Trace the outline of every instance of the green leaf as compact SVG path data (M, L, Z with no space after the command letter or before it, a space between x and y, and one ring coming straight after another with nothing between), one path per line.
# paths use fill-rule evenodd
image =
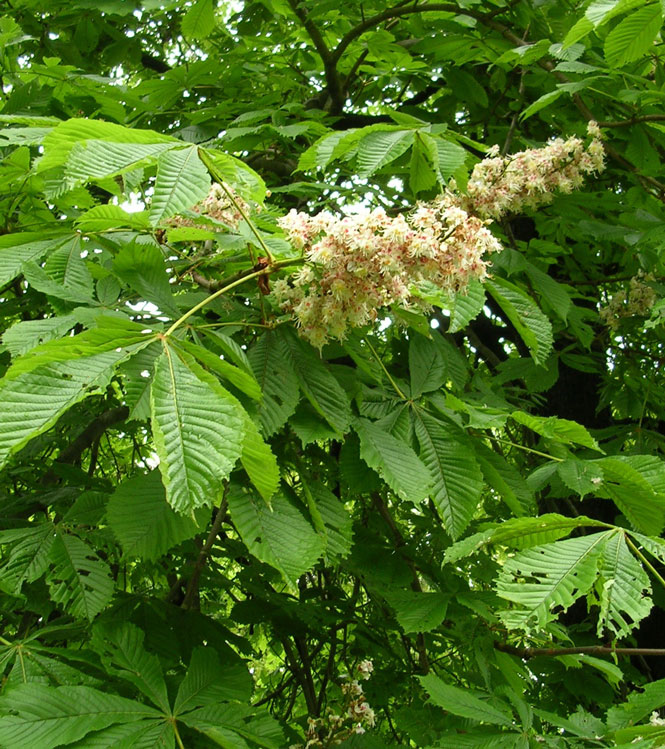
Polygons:
M245 414L244 426L245 430L242 447L241 462L252 483L265 501L269 503L273 494L277 491L280 481L280 473L276 458L269 445L263 440L257 427L249 416Z
M507 560L497 581L496 590L499 596L517 604L520 607L499 614L507 627L540 630L556 617L559 611L554 609L560 607L565 611L580 597L588 593L597 577L601 553L608 536L607 532L556 542L528 549Z
M659 3L653 3L644 6L629 15L610 31L605 40L604 51L608 65L618 67L637 60L645 55L653 45L662 25L662 12Z
M483 285L477 281L472 281L467 288L465 292L458 292L452 296L448 305L450 312L450 319L448 333L454 333L465 328L469 322L479 315L482 310L485 303L485 291Z
M106 515L109 526L118 540L126 557L137 557L147 560L157 560L171 548L179 543L196 535L202 529L191 516L178 514L167 502L165 491L158 470L148 474L136 476L125 481L117 487L108 502Z
M595 486L595 495L612 499L619 509L626 517L634 528L645 533L656 535L660 533L665 525L665 509L662 501L654 491L653 487L641 473L629 464L617 457L608 457L595 461L602 471L603 481Z
M615 731L621 728L633 725L643 719L653 711L661 708L665 702L665 678L644 685L641 692L633 692L626 701L619 705L609 708L607 715L607 726L609 731Z
M531 513L534 507L534 496L526 481L515 467L502 456L483 444L476 442L474 446L474 453L486 483L498 494L515 516L521 516Z
M322 522L325 535L325 556L329 562L335 563L349 555L351 549L353 536L353 519L340 500L323 484L316 482L310 486L311 494Z
M436 166L442 177L446 182L452 177L458 178L460 171L464 169L467 156L467 151L457 143L442 137L433 138L435 144L437 157Z
M194 508L213 505L218 502L223 480L227 478L241 453L244 434L244 414L221 388L216 388L193 372L191 366L187 366L173 350L166 346L157 363L151 390L151 409L155 448L160 460L160 467L169 504L179 513L190 513Z
M248 352L248 358L263 394L263 399L257 410L264 434L269 437L279 430L295 410L299 399L298 381L290 365L288 349L282 338L272 331L262 334Z
M154 163L160 155L173 149L174 143L157 143L143 144L119 142L115 143L104 140L90 140L85 142L75 143L72 148L65 167L66 188L71 189L92 180L98 180L116 176Z
M428 632L436 629L444 621L450 596L446 594L437 592L393 591L386 591L383 595L389 604L395 611L398 622L406 634L417 632Z
M312 567L324 550L324 539L319 535L296 507L287 500L283 493L279 492L272 498L272 509L249 493L244 494L239 491L230 491L228 497L230 514L248 550L260 560L278 569L292 586L296 584L298 577Z
M361 139L358 144L358 154L357 158L358 176L363 177L369 177L385 165L399 158L413 143L414 135L412 130L391 129L372 132Z
M154 303L162 313L174 317L179 317L179 312L172 294L172 289L162 253L158 246L152 242L141 243L137 242L130 242L122 247L114 259L112 268L115 275L141 295L141 299Z
M86 618L90 621L109 603L113 594L114 586L108 565L97 556L91 548L76 536L59 531L50 551L50 569L48 580L51 599L62 607L66 612L75 617Z
M283 326L276 332L285 343L290 363L298 379L301 389L316 411L323 416L338 433L343 434L348 430L352 418L349 399L347 394L311 346L300 339L294 331Z
M229 382L250 397L256 400L261 400L262 392L258 383L252 375L222 359L217 355L202 346L182 340L175 342L177 346L183 349L193 356L208 369Z
M31 262L26 262L23 266L23 274L26 281L32 288L45 294L71 303L87 305L93 303L93 291L92 284L88 290L80 287L69 287L51 278L41 266Z
M74 146L93 140L109 143L132 144L169 144L173 145L180 143L175 138L150 130L145 130L134 128L129 128L113 123L90 119L79 119L75 118L59 123L43 140L44 154L37 164L37 171L41 172L61 166L67 162Z
M236 669L227 669L221 665L216 651L211 647L197 647L193 651L187 672L179 687L175 700L173 711L174 715L179 715L194 708L216 703L227 699L248 700L251 695L253 683L247 670L243 666L241 673Z
M431 189L437 183L438 163L438 154L436 148L436 142L430 137L424 134L416 133L412 151L410 164L409 185L414 194Z
M530 279L535 289L541 297L564 323L567 322L567 315L572 303L571 299L563 284L559 283L546 273L541 270L531 263L526 264L526 272Z
M71 235L59 233L49 238L45 238L42 232L10 233L0 237L0 285L4 285L19 275L22 271L24 264L31 262L38 262L47 252L55 250L63 244Z
M13 749L51 749L58 746L70 745L90 732L99 730L118 722L129 723L147 718L158 718L161 714L152 708L130 700L85 686L63 686L54 688L36 684L24 684L16 687L0 698L0 709L14 713L4 715L0 721L0 743Z
M77 322L76 313L62 316L33 320L22 321L15 324L6 330L2 337L2 342L7 348L13 357L18 356L43 343L60 337L70 330Z
M428 495L433 482L428 470L411 448L374 423L366 419L357 419L354 423L354 428L360 439L360 456L370 468L374 469L395 493L403 499L416 503L423 501Z
M470 522L479 504L483 488L482 474L471 450L465 434L462 430L447 425L424 412L414 410L415 429L420 447L420 457L430 472L433 482L432 499L442 517L445 529L453 539L459 538Z
M204 734L225 749L245 749L249 746L245 739L253 745L267 749L283 749L287 744L278 722L266 711L257 711L236 703L210 705L183 715L181 721L192 728Z
M540 417L521 411L513 411L510 416L514 421L549 439L566 444L576 443L592 449L600 451L597 442L589 433L585 427L571 420L554 417Z
M629 550L622 533L618 532L608 538L603 550L600 568L600 578L598 594L600 601L600 614L597 628L598 636L603 637L605 628L612 632L619 638L627 637L631 632L650 612L652 607L651 595L651 584L648 576L642 566Z
M170 704L161 664L157 656L147 652L143 646L144 632L130 622L104 622L96 625L93 631L92 645L105 663L111 667L113 673L130 682L158 708L166 713L170 713Z
M409 343L409 368L411 384L411 398L418 398L425 392L429 392L441 388L444 383L446 374L446 367L440 350L433 341L416 333L411 335Z
M212 0L198 0L194 4L183 17L181 27L182 33L186 38L197 40L204 39L208 37L215 27L215 19Z
M140 231L147 230L149 226L147 219L147 215L145 211L129 213L119 206L111 204L94 206L75 219L75 223L82 232L99 232L122 227Z
M556 89L541 96L524 109L520 115L520 120L523 121L545 108L558 99L563 95L564 91L560 89Z
M0 532L0 545L14 541L6 558L6 562L0 569L0 588L6 592L15 595L19 595L24 581L32 582L40 577L47 570L51 548L55 539L54 527L50 521L25 528L8 531Z
M155 226L165 219L177 213L191 208L207 196L211 185L210 175L198 155L198 150L195 145L185 148L166 151L159 158L153 197L149 215L150 223Z
M119 366L117 372L122 378L125 394L125 403L130 410L128 420L146 420L150 418L150 391L155 363L162 350L162 344L158 341L154 341Z
M91 395L102 392L112 378L114 366L127 357L127 352L121 349L66 362L56 362L36 367L31 371L20 373L10 379L6 376L0 383L0 466L6 462L9 456L20 449L33 438L49 429L66 410L76 403Z
M504 711L498 709L488 701L480 699L472 694L469 689L462 689L445 683L438 677L431 673L425 676L418 676L419 681L430 697L431 702L455 715L470 719L477 722L511 726L513 721L508 708Z
M553 339L552 327L549 319L545 316L532 299L517 286L496 276L492 282L486 282L485 286L503 310L529 348L534 361L538 364L544 364L552 349Z

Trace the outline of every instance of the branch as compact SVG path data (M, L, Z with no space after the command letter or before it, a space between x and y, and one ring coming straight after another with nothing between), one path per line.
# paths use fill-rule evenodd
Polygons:
M649 114L636 116L629 119L612 121L600 121L596 123L603 128L624 127L645 122L656 122L665 121L665 114Z
M309 18L307 13L299 4L299 0L288 0L290 6L307 32L323 63L328 92L332 103L331 110L335 113L342 112L344 104L344 89L336 65L339 58L334 58L325 42L319 29Z
M202 571L219 532L223 521L226 515L228 505L226 495L228 488L228 483L225 488L223 497L214 519L209 533L205 543L200 552L196 562L191 576L187 584L186 591L181 606L184 609L191 609L194 598L198 595L199 587L199 581Z
M585 646L562 648L545 648L517 647L505 643L493 642L494 649L524 658L530 658L540 656L555 656L579 654L602 655L650 656L665 656L665 648L628 648L601 646Z
M91 422L72 443L59 453L56 463L75 464L80 460L82 453L96 441L100 439L104 432L110 427L117 423L124 421L129 415L129 408L125 406L121 406L110 410L103 413Z
M449 3L434 3L405 7L401 5L389 8L366 19L352 29L341 39L331 56L333 63L337 63L350 44L370 29L387 20L411 14L435 11L453 13L459 15L466 15L481 20L487 20L507 10L519 0L514 0L508 5L494 10L485 14L465 8L461 8L455 4Z

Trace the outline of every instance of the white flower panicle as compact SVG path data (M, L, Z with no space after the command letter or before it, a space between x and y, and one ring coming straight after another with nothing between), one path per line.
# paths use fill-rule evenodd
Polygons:
M630 279L628 290L619 291L610 297L606 305L599 310L599 314L604 323L612 330L617 330L621 319L635 316L648 317L658 297L656 291L647 283L655 281L653 276L640 271L637 275Z
M241 209L247 214L250 210L248 205L231 186L225 183L221 184L213 183L207 196L203 201L192 207L193 212L220 222L232 229L237 229L242 217ZM182 216L176 216L167 220L167 225L183 227L198 227L209 228L205 224L197 223L196 219Z
M367 728L375 727L376 718L375 713L366 700L362 686L358 680L348 680L342 683L341 688L344 698L344 708L339 715L330 709L324 718L308 718L308 726L306 735L307 741L304 745L293 745L288 749L311 749L339 745L354 734L364 734ZM356 667L363 681L369 679L373 671L373 663L369 660L364 660Z
M454 184L435 200L419 204L410 214L391 217L380 207L367 215L336 217L326 211L313 216L293 210L278 221L292 244L303 251L307 264L288 281L283 279L273 283L273 298L281 309L294 315L299 325L301 335L320 348L331 338L344 339L350 327L360 327L375 320L381 308L397 305L405 309L422 303L413 292L424 282L432 283L446 292L464 292L471 280L483 280L487 275L487 256L503 248L487 226L506 212L536 207L551 200L554 191L568 192L581 184L584 175L602 169L604 153L597 126L593 122L588 129L592 139L586 150L581 139L556 140L543 148L524 151L507 158L494 153L475 167L470 177L466 196L455 192Z
M490 148L489 156L474 166L467 185L467 194L460 197L460 204L469 211L480 216L497 219L506 214L537 208L552 201L556 192L569 193L583 184L586 175L602 171L604 167L604 151L601 141L601 133L596 123L592 122L587 126L591 141L586 147L584 141L579 138L555 139L542 148L525 150L508 156L498 156L498 147Z

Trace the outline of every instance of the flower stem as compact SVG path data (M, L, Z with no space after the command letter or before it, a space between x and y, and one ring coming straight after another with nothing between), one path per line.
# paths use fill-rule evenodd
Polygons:
M228 291L240 285L246 281L260 276L267 275L279 269L290 265L299 264L303 262L301 258L279 261L275 262L269 266L256 270L252 269L232 282L224 286L200 302L185 313L172 324L163 336L168 337L190 317L204 307Z
M268 260L272 263L274 262L274 257L257 228L246 212L235 198L231 191L227 187L222 176L217 169L213 161L203 150L199 149L199 156L211 175L218 183L229 199L245 221L256 238Z

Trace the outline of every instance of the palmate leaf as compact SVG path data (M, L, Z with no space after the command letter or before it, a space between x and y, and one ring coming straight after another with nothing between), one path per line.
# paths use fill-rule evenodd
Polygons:
M157 174L149 217L151 224L156 226L161 221L181 211L189 209L208 195L211 183L209 172L199 157L197 147L192 145L186 148L180 148L167 151L160 156L158 162Z
M157 656L146 651L143 645L145 633L130 622L104 622L96 625L93 631L92 646L112 672L129 681L158 708L166 713L170 713L170 704L161 664Z
M266 749L281 749L288 745L282 732L280 725L267 710L254 710L237 703L209 705L181 716L181 721L190 727L204 734L225 749L246 749L250 746L256 746Z
M415 431L420 447L420 458L427 467L433 479L432 500L441 514L445 529L454 540L464 532L477 508L483 488L482 474L470 448L465 433L461 430L445 424L422 411L414 410Z
M65 242L62 246L53 251L49 252L44 265L44 270L53 280L69 289L80 291L82 295L91 298L94 290L94 283L85 261L81 256L85 248L81 237L77 236L73 240Z
M231 490L228 496L230 514L247 548L255 557L279 570L291 585L295 585L299 576L312 567L324 550L324 539L319 535L296 507L279 491L273 498L271 508L252 494Z
M181 25L182 32L185 37L189 39L203 39L210 35L215 26L215 21L212 0L197 0L183 17Z
M496 590L499 596L520 605L519 607L499 613L503 621L508 628L541 629L556 617L557 613L554 609L560 607L565 610L580 597L588 593L597 577L600 559L605 543L612 531L547 544L529 549L507 560L497 581Z
M196 535L202 528L191 516L179 514L168 504L159 471L154 471L149 474L136 476L125 481L118 486L108 502L106 517L126 556L150 560L156 560L177 544ZM208 519L208 512L203 510L201 521L205 523Z
M433 483L432 477L426 467L411 448L371 421L362 418L355 421L354 428L360 439L360 456L370 468L374 469L395 493L403 499L416 503L423 501L428 495Z
M22 321L15 324L6 330L2 337L2 342L8 349L12 357L16 357L43 343L60 337L74 326L77 322L77 314L71 314L49 318Z
M204 382L192 369L193 363L185 364L174 350L166 345L157 363L151 390L151 409L155 448L160 460L160 467L169 504L178 512L187 513L198 507L212 505L218 500L223 480L228 477L241 452L244 433L244 414L237 404L221 388L216 388L209 382Z
M290 364L298 378L301 389L316 411L323 416L326 420L340 435L345 433L348 429L351 421L351 412L349 398L345 391L311 346L298 337L292 329L282 326L277 332L284 342Z
M282 338L277 336L274 331L268 331L260 337L253 347L248 350L248 358L255 376L261 387L263 397L258 409L259 417L264 435L268 437L275 433L295 411L299 398L298 381L290 366L288 350Z
M66 362L55 362L41 366L0 382L0 466L4 464L10 455L20 449L30 440L50 428L64 411L81 400L93 394L102 392L111 379L114 367L130 354L125 350L121 349Z
M178 689L173 708L173 715L180 715L195 708L231 699L238 700L249 700L253 685L249 672L242 666L236 666L232 669L228 669L221 664L216 651L211 647L197 647L193 651L187 672Z
M406 634L417 632L428 632L437 628L445 618L450 596L441 592L386 591L383 595L390 606L394 609L398 623Z
M419 676L420 683L429 695L432 702L436 705L455 715L470 719L477 722L499 725L511 726L513 722L512 716L507 705L500 710L488 701L476 697L467 689L463 689L447 684L432 673L425 676Z
M483 444L476 442L474 446L474 453L486 483L497 493L515 516L519 517L531 513L534 506L534 494L518 470L502 456Z
M50 551L50 570L47 578L51 598L56 604L60 604L65 611L75 617L86 618L91 621L109 602L113 594L114 586L108 565L96 555L94 551L77 536L59 531Z
M23 233L13 233L0 236L0 285L4 285L20 274L25 263L32 262L38 262L47 252L55 250L70 238L71 234L60 232L55 233L50 237L45 238L42 232L25 232Z
M67 286L49 276L41 266L35 263L28 262L23 265L23 275L27 283L34 289L48 296L65 301L77 304L90 305L93 303L93 292L92 285L88 289L77 286Z
M148 718L160 718L160 713L151 707L86 686L49 687L37 684L26 684L14 687L0 698L0 710L9 711L15 714L5 714L0 721L0 745L14 749L48 749L64 745L69 746L90 732L105 728L115 723L130 723Z
M115 275L132 289L141 295L141 299L154 303L162 313L176 318L180 313L174 299L162 252L154 242L141 242L136 241L123 245L113 260L113 271Z
M651 584L648 576L642 566L629 550L623 534L617 532L605 542L600 567L600 577L598 594L600 602L600 614L597 628L599 637L603 636L604 629L608 629L619 638L625 637L651 612L652 602L649 596L651 592Z
M517 286L499 277L495 277L491 282L486 282L485 286L497 302L529 348L532 357L537 364L543 364L551 352L553 341L552 325L549 320L531 298Z
M49 554L55 538L54 526L50 521L24 528L0 532L0 544L13 543L9 552L7 560L0 570L0 588L6 592L15 595L19 594L24 581L32 582L41 576L48 567Z
M512 419L545 437L566 444L575 443L600 451L597 442L589 433L585 427L571 420L552 417L540 417L521 411L514 411L511 415Z
M644 685L641 692L633 692L626 701L609 709L607 715L607 727L611 732L634 724L645 718L654 710L661 708L665 703L665 678Z

